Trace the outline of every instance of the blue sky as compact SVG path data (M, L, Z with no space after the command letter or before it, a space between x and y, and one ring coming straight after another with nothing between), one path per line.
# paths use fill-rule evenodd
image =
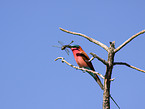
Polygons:
M54 45L59 45L57 41L61 41L67 44L74 40L74 44L80 44L87 54L93 52L105 59L107 59L107 52L100 47L83 38L65 33L59 30L59 27L73 31L82 33L102 42L108 46L110 41L116 41L116 47L117 47L130 37L141 30L145 29L145 17L144 10L145 0L128 0L124 1L108 0L110 1L102 0L91 0L87 1L81 0L37 0L1 0L0 3L0 52L0 107L2 109L75 109L102 109L102 98L103 92L91 77L87 73L83 73L68 66L60 61L55 62L54 59L60 56L64 57L69 62L76 65L71 51L69 56L58 48L51 47ZM145 93L144 94L145 86L144 87L145 79L145 74L141 72L132 69L125 66L115 66L113 70L112 78L117 78L111 84L111 94L122 109L144 109L145 107L144 103ZM135 39L115 55L115 61L127 62L127 63L145 70L145 62L144 64L145 56L144 46L145 40L145 33ZM105 66L96 59L93 62L96 71L104 75L105 71ZM111 109L117 109L117 108L111 100Z

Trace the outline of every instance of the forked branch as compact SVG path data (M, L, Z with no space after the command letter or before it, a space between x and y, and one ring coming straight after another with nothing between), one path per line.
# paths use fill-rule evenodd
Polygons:
M89 41L94 43L105 49L107 51L108 51L108 47L104 44L96 40L85 35L80 33L69 31L59 27L59 29L67 33L69 33L75 35L81 36L89 40Z
M116 53L118 51L131 41L138 36L144 33L145 33L145 30L143 30L139 32L131 37L127 40L121 45L117 48L116 48L114 52Z
M117 48L115 50L115 41L111 42L110 43L110 47L108 47L104 44L98 41L83 34L79 33L66 30L62 28L58 28L61 30L67 33L80 36L85 38L89 40L89 41L94 43L98 45L104 49L108 52L108 59L107 61L101 58L95 54L94 53L90 53L93 57L88 61L92 61L95 57L96 58L104 64L106 65L106 72L105 77L101 74L97 72L83 68L82 68L75 66L74 66L66 61L63 57L58 57L55 61L59 59L60 59L68 65L76 69L78 69L84 71L93 73L98 75L102 78L104 79L104 85L103 102L103 109L110 109L110 97L113 100L118 107L120 109L120 108L110 95L110 81L115 79L109 79L111 78L112 70L114 65L125 65L136 70L140 71L145 73L145 70L142 70L138 68L128 64L129 63L121 62L114 62L114 56L116 52L117 52L127 44L133 40L133 39L142 34L145 33L145 30L143 30L134 35L127 40Z
M145 74L145 70L140 69L131 65L127 64L129 63L121 62L114 62L114 65L125 65L136 70L141 71L139 72L144 72Z

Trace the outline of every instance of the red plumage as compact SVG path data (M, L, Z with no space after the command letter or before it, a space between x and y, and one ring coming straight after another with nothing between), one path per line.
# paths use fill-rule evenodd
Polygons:
M80 46L76 45L77 46L72 46L71 49L72 51L76 62L79 66L80 67L88 68L89 69L95 71L95 70L91 62L89 62L90 58L88 56ZM93 73L88 72L89 74L93 76L93 77L97 82L101 88L102 90L103 88L103 86L99 78L96 74L91 74Z

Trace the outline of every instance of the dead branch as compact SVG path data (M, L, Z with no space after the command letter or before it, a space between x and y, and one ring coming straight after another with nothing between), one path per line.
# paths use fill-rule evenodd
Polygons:
M69 31L62 28L58 28L61 30L67 33L80 36L85 38L89 40L89 41L94 43L98 45L104 49L108 52L108 59L107 61L101 58L95 54L94 53L90 53L93 57L88 61L92 61L95 57L96 58L104 64L106 65L106 72L104 77L102 74L101 74L97 72L83 68L82 68L75 66L74 66L66 61L63 57L58 57L55 61L59 59L60 59L68 65L76 69L83 70L81 71L89 72L99 75L100 77L104 79L104 84L103 101L103 109L110 109L110 98L112 99L119 109L120 109L120 108L111 96L110 93L110 87L111 81L112 81L115 79L111 79L112 72L114 64L115 65L125 65L136 70L140 71L145 73L145 70L142 70L138 68L128 64L129 63L121 62L114 62L114 57L116 52L117 52L127 44L133 40L133 39L142 34L145 33L145 30L143 30L134 35L127 40L117 48L115 50L115 41L111 42L110 43L110 47L108 47L104 44L92 38L80 33Z
M84 71L87 72L85 71L89 72L99 75L103 80L104 78L105 77L101 74L92 70L87 69L78 67L73 65L68 62L62 57L58 57L54 60L57 61L59 59L63 60L61 61L64 62L68 65L76 69L78 69L82 71ZM113 78L112 80L114 80Z
M127 44L135 38L140 35L144 33L145 33L145 30L143 30L139 32L131 37L127 40L121 45L117 48L116 48L114 52L116 53L117 52Z
M94 57L93 57L87 62L92 62L90 61L94 60Z
M94 43L98 45L107 51L108 51L108 47L104 44L96 40L85 35L80 33L69 31L59 27L59 29L67 33L75 35L81 36L89 40L89 41Z
M139 72L144 72L145 74L145 70L140 69L131 65L127 64L129 63L121 62L114 62L114 65L125 65L136 70L141 71Z
M108 65L108 62L103 59L95 54L93 53L89 53L95 58L96 58L103 63L103 64Z

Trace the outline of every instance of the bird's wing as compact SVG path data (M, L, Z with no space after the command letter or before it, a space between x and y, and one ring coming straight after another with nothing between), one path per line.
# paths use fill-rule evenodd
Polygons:
M84 53L80 53L80 57L81 55L83 59L87 64L91 70L95 71L95 70L91 62L89 62L90 59L87 54L83 52ZM96 80L97 84L98 83L102 90L104 89L103 86L103 85L100 80L98 76L97 75L97 74L88 73Z
M89 62L90 58L88 56L85 52L79 54L81 55L83 59L87 64L90 68L91 70L95 71L95 70L91 62Z

